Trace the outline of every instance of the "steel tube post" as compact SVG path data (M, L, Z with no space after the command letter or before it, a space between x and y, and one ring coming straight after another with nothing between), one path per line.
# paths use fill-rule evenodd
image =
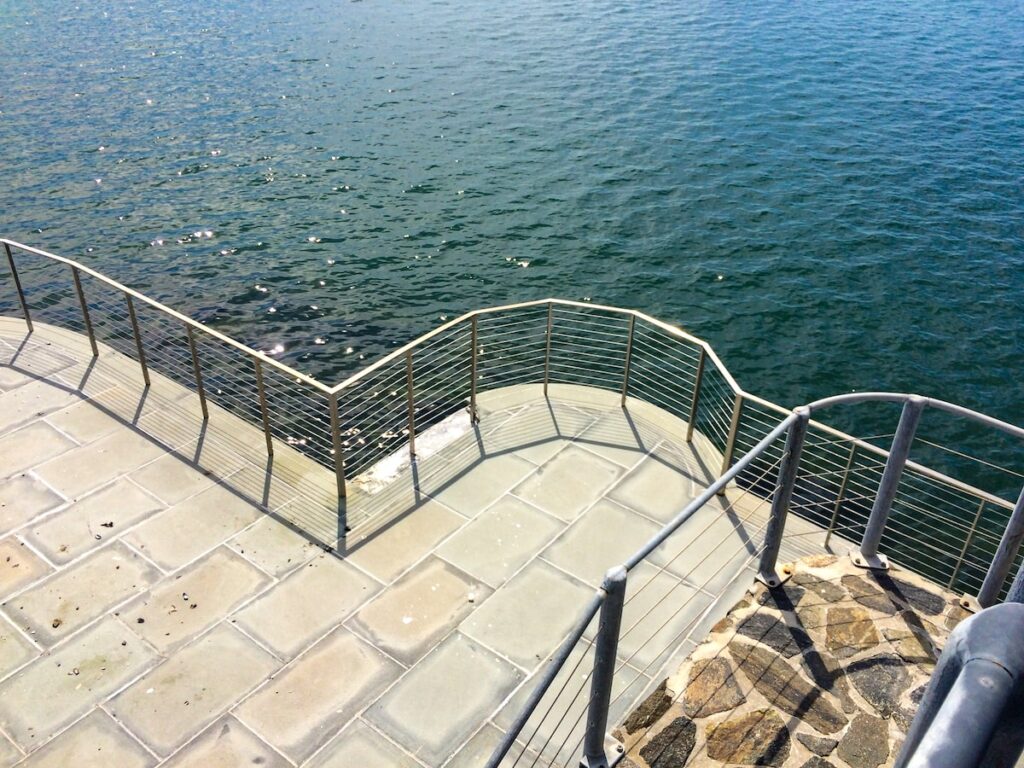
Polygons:
M11 247L8 243L4 243L4 245L10 269L18 295L19 300L27 326L29 333L33 333L34 329L27 303L17 270L15 264Z
M549 302L548 307L546 327L546 342L544 366L543 392L545 397L547 397L549 380L553 319L553 303Z
M628 330L628 337L625 355L622 390L621 391L621 406L625 408L628 392L634 335L635 321L635 315L630 315Z
M606 747L609 710L612 692L627 580L627 573L624 567L618 566L607 573L602 586L606 596L601 610L597 637L585 736L583 745L584 753L580 764L581 768L607 768L609 764Z
M701 346L695 377L694 388L691 404L688 422L686 440L688 442L692 442L693 434L698 414L700 392L701 388L705 364L706 350Z
M737 394L734 401L734 405L731 418L730 427L723 456L723 460L721 470L723 474L728 470L731 464L738 432L741 416L743 404L743 398L742 394ZM719 495L724 495L725 489L724 487L720 490Z
M410 459L415 459L415 422L414 389L413 364L412 351L408 350L405 355L406 361L407 410L407 416L409 439L409 449Z
M827 550L831 536L834 531L841 510L841 506L848 482L849 476L855 457L857 446L855 442L851 446L851 450L837 494L836 500L832 517L830 521L824 542L824 546Z
M994 604L1020 548L1024 535L1024 489L1022 489L999 544L977 598L979 604L984 608ZM1021 580L1019 573L1015 583Z
M772 502L771 514L765 535L765 543L760 562L757 579L768 586L773 588L781 584L786 577L779 575L776 566L789 508L794 490L802 450L811 413L807 407L803 406L793 410L796 418L789 427L783 457L780 465L777 484Z
M126 293L125 294L129 316L133 331L133 335L136 346L144 382L146 387L150 387L151 383L145 354L134 304L130 294Z
M853 562L860 567L876 569L888 569L887 558L878 554L878 548L910 450L926 400L918 395L911 395L904 405L862 541L859 552L852 553Z
M1024 603L1024 562L1022 562L1008 592L1006 599L1007 603Z
M947 589L952 589L961 568L965 560L966 554L969 549L977 530L978 525L983 514L987 502L983 499L979 503L978 509L973 519L968 535L965 540L957 561L947 585Z
M346 482L343 455L343 446L340 431L340 423L338 397L337 393L332 393L329 397L330 420L334 461L338 495L340 499L346 497Z
M91 346L93 357L98 357L98 349L88 307L81 282L79 271L77 267L72 267L73 276L76 289L83 316L85 327Z
M476 400L477 392L478 339L478 328L477 317L474 315L471 320L471 344L470 389L470 411L471 423L475 424L479 422Z
M265 393L262 366L259 360L254 359L254 365L257 387L258 396L268 456L273 456L274 452L269 417L269 413Z
M191 354L193 367L194 376L200 401L201 409L204 421L208 420L209 416L200 364L192 327L186 323L185 327Z

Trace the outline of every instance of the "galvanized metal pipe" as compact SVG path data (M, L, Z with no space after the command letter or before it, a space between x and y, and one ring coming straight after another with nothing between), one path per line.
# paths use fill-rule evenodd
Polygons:
M98 348L87 303L85 297L78 269L77 267L72 267L73 277L77 293L83 316L84 323L92 351L94 357L98 357Z
M854 556L855 563L867 568L887 568L885 558L879 557L878 551L880 540L885 528L891 508L910 450L926 400L913 394L905 402L898 425L861 544L859 554Z
M686 442L692 442L693 435L698 415L699 404L699 400L705 365L706 353L704 347L701 347L695 377L694 388L691 403L687 429Z
M977 598L980 605L985 608L994 604L1002 587L1024 539L1024 489L1023 488L1008 521Z
M553 302L548 301L548 306L546 328L546 343L544 365L543 394L547 398L550 373L550 363L552 339L553 317Z
M339 407L337 394L328 394L334 463L338 496L343 499L346 495L346 480L344 467L343 446L340 431Z
M151 383L146 358L141 335L134 305L131 295L127 293L124 293L126 300L135 343L145 386L149 387Z
M471 318L471 348L470 393L470 412L471 422L475 424L479 422L476 400L477 396L477 376L478 354L478 323L476 315Z
M408 350L405 355L406 361L407 414L407 426L409 437L409 453L411 459L415 459L415 431L416 429L415 422L414 386L413 365L412 350Z
M274 452L269 416L266 398L262 368L261 364L259 360L254 360L254 365L258 396L268 456L273 456Z
M19 300L29 333L33 333L34 329L25 296L16 267L11 247L6 241L4 245L9 265L18 295Z
M602 606L595 648L595 654L581 764L581 768L607 768L609 762L606 750L609 711L617 657L617 653L627 581L627 570L620 566L608 572L601 587L606 596Z
M789 427L784 452L779 470L778 479L772 501L771 514L765 535L765 541L759 566L757 578L770 587L774 587L782 583L783 579L779 577L776 568L787 516L793 493L802 450L810 417L810 410L805 406L794 409L795 418Z
M1023 561L1008 591L1005 603L1024 603L1024 563Z
M197 348L191 325L185 323L185 328L190 349L193 367L194 376L200 401L201 409L204 421L209 420L209 415L205 392Z
M630 315L628 326L628 334L627 345L625 355L622 390L621 391L621 405L625 407L628 392L634 336L635 320L635 316Z
M966 554L969 549L975 535L977 528L986 506L986 501L982 499L975 515L953 571L947 584L947 589L952 589L957 577L964 562Z
M854 442L851 446L851 450L837 494L834 510L827 531L823 546L827 549L829 545L830 539L837 523L840 512L843 499L848 482L849 476L854 460L858 445Z

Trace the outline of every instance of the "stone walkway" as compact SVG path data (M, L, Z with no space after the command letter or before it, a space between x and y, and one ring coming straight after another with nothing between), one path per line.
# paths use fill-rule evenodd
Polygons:
M812 768L873 768L892 765L949 631L966 616L956 596L906 571L872 572L859 569L846 557L817 555L796 562L792 579L776 591L759 587L739 602L681 667L625 720L619 732L629 746L627 765L645 768L670 768L748 765Z
M214 407L204 424L194 395L155 374L151 388L142 388L137 364L106 347L94 361L83 337L41 325L28 337L20 321L0 318L0 765L51 766L479 766L518 711L542 662L568 631L606 570L626 557L685 505L715 475L721 458L699 437L687 444L684 424L655 407L582 388L552 387L550 399L531 387L482 394L480 425L455 416L434 441L424 435L416 468L400 457L352 483L345 511L351 532L343 533L332 473L282 444L268 463L261 431ZM640 574L663 590L661 600L633 602L625 620L658 629L645 643L623 643L623 655L636 683L615 710L623 716L681 642L684 656L749 582L749 573L734 581L755 549L765 510L732 489L686 525ZM817 548L810 528L798 545Z

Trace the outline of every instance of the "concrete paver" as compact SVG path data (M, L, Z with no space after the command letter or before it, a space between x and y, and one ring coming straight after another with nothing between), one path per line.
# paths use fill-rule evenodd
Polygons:
M0 482L0 536L44 514L62 504L65 500L36 478L26 473L22 473Z
M297 568L322 551L321 547L269 514L239 533L228 542L228 546L272 576L281 577Z
M22 765L26 768L66 768L71 765L80 768L150 768L156 764L157 760L118 726L110 716L101 710L94 710L91 714L60 735L41 749L31 755Z
M361 768L417 768L421 765L416 760L386 739L361 720L357 720L342 731L339 735L307 764L307 768L352 768L357 765Z
M4 677L13 670L35 657L36 653L36 648L7 621L0 617L0 678Z
M118 476L129 472L159 457L164 452L156 443L133 432L120 431L100 439L92 443L74 448L37 468L36 473L53 488L70 499L78 497Z
M36 421L18 429L0 436L0 472L8 476L14 475L75 448L77 444L54 428L41 421Z
M45 561L33 552L21 541L11 536L0 540L0 599L4 598L48 574L52 569Z
M605 490L623 474L623 468L577 446L570 446L559 453L548 463L514 489L515 494L558 518L569 521L602 496Z
M270 747L232 716L226 716L213 724L164 764L169 768L238 768L242 766L258 766L262 768L287 768L289 762Z

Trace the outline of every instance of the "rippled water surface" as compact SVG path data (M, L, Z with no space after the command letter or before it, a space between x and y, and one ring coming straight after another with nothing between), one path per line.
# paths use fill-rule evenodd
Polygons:
M0 232L87 262L265 350L282 346L281 358L325 379L336 379L446 318L474 307L553 295L640 308L708 338L744 387L787 404L854 388L914 389L1021 421L1024 350L1024 12L1019 2L662 2L422 2L107 2L81 5L43 0L0 4Z

